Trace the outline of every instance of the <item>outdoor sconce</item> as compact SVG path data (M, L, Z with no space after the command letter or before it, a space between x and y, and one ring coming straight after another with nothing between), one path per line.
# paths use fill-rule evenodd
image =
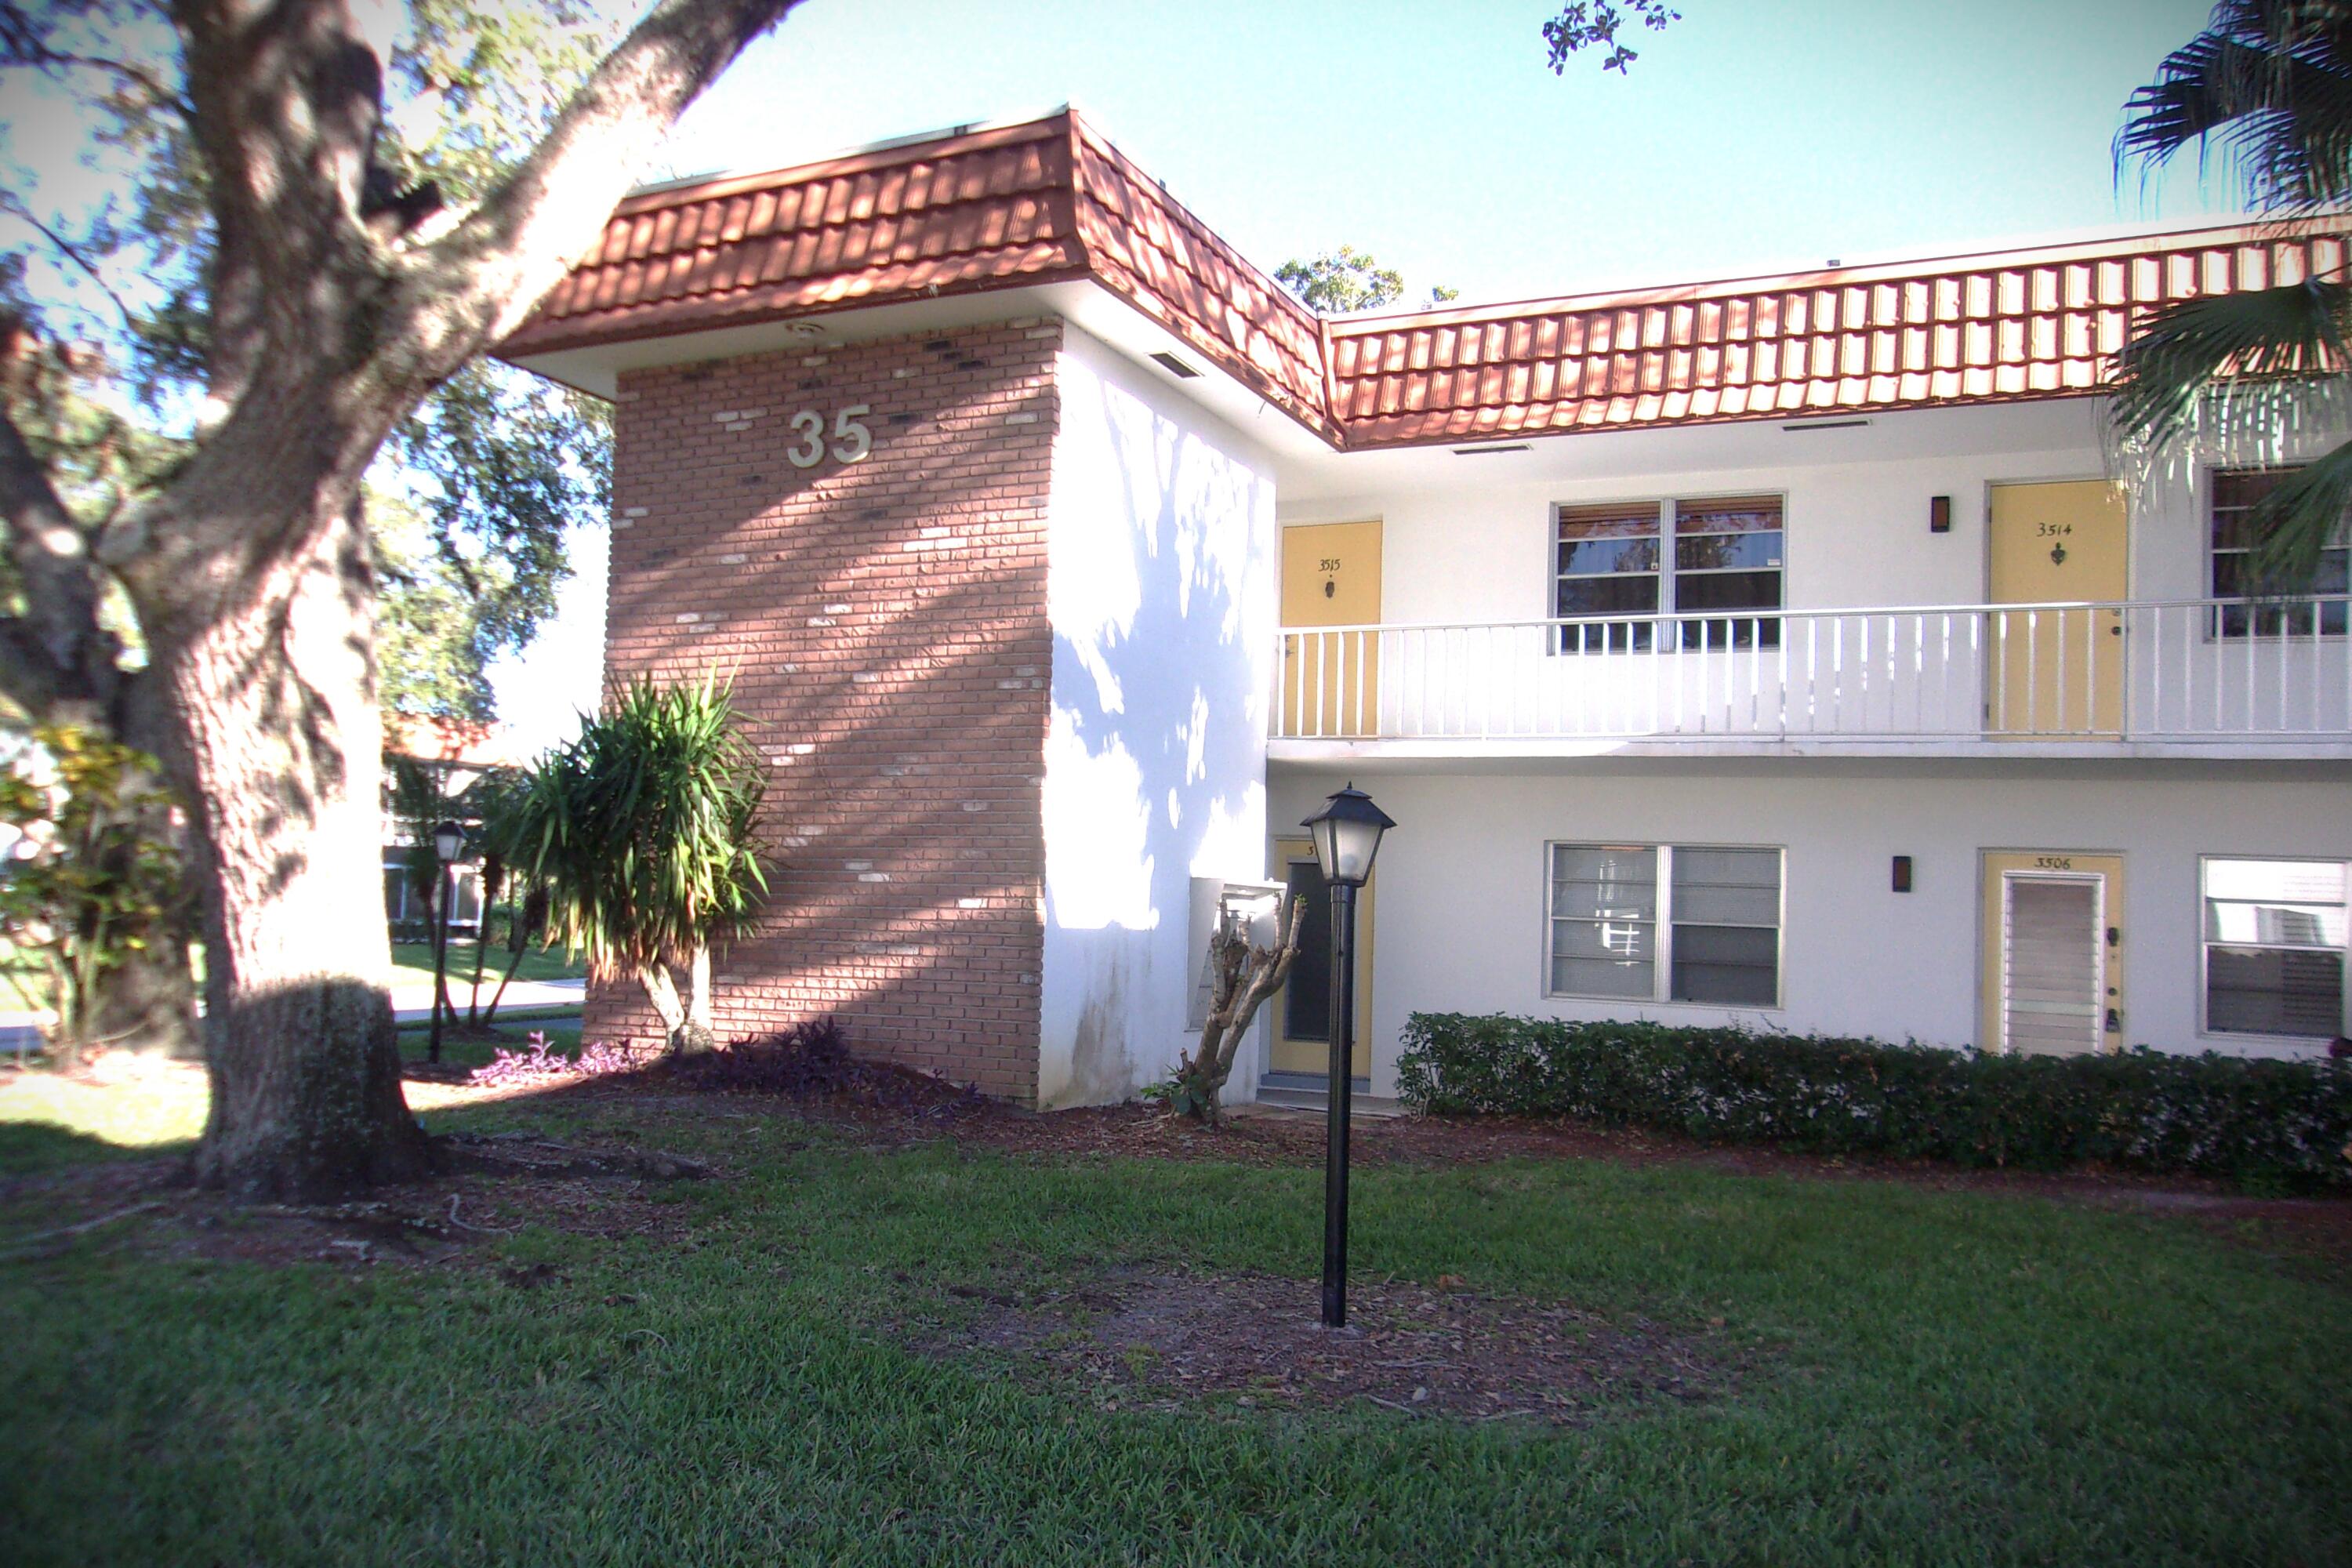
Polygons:
M1328 798L1323 809L1302 822L1311 833L1322 875L1330 891L1332 955L1328 1107L1325 1260L1322 1285L1322 1321L1328 1328L1345 1326L1349 1124L1351 1114L1351 1064L1354 1031L1356 894L1369 878L1383 832L1396 824L1352 784Z
M1913 857L1906 855L1896 855L1892 858L1892 889L1895 893L1906 894L1913 890Z
M1930 498L1930 512L1929 526L1931 533L1949 533L1951 527L1951 498L1948 495L1938 495Z
M454 887L451 867L464 847L465 837L462 827L456 821L443 820L432 831L436 860L434 889L437 910L434 925L435 947L435 984L428 1046L428 1061L437 1064L441 1058L447 930Z

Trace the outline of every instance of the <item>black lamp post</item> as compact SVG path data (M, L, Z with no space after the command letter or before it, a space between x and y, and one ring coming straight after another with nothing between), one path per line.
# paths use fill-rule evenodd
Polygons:
M464 835L459 824L446 819L436 826L433 836L436 862L435 890L437 910L435 921L435 983L427 1058L437 1065L441 1058L446 952L450 903L452 895L451 867L463 847Z
M1345 1324L1349 1125L1351 1113L1351 1061L1354 1034L1356 894L1368 879L1383 832L1396 824L1351 784L1328 798L1323 809L1302 823L1311 831L1321 871L1331 899L1331 984L1324 1273L1322 1283L1322 1322L1332 1329Z

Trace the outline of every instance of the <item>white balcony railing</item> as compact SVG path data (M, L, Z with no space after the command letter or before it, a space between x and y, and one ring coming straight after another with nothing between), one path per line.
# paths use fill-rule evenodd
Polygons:
M2053 742L2240 744L2352 742L2352 600L2336 595L2273 599L1865 608L1749 614L1284 629L1274 731L1279 740L1441 740Z

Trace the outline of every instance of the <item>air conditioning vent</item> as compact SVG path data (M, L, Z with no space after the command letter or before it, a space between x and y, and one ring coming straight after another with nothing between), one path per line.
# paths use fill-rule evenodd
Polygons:
M1173 375L1182 379L1197 378L1201 373L1196 369L1172 353L1162 352L1153 352L1147 357Z

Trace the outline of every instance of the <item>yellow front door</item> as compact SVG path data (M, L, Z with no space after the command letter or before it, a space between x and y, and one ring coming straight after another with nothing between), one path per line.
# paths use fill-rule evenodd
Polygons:
M1310 839L1280 839L1274 842L1272 880L1285 886L1286 899L1303 896L1307 900L1298 958L1281 993L1272 999L1273 1030L1270 1066L1275 1072L1326 1076L1328 1072L1330 1032L1330 902ZM1357 898L1355 1035L1351 1053L1351 1076L1367 1079L1370 1071L1372 955L1372 904L1377 877L1361 889Z
M1381 523L1374 521L1296 526L1283 530L1282 616L1285 628L1372 626L1381 619ZM1378 637L1370 633L1286 630L1282 638L1281 736L1359 736L1378 733Z
M1987 732L1995 738L2116 737L2121 733L2125 637L2122 614L2116 610L2076 607L1996 612L1987 617ZM2100 604L2124 600L2128 593L2127 510L2123 487L2103 480L1995 485L1991 489L1988 602L1998 605Z
M2123 1039L2122 857L2061 851L1988 851L1982 858L1981 1040L1987 1049L2026 1054L2078 1054L2121 1049Z

